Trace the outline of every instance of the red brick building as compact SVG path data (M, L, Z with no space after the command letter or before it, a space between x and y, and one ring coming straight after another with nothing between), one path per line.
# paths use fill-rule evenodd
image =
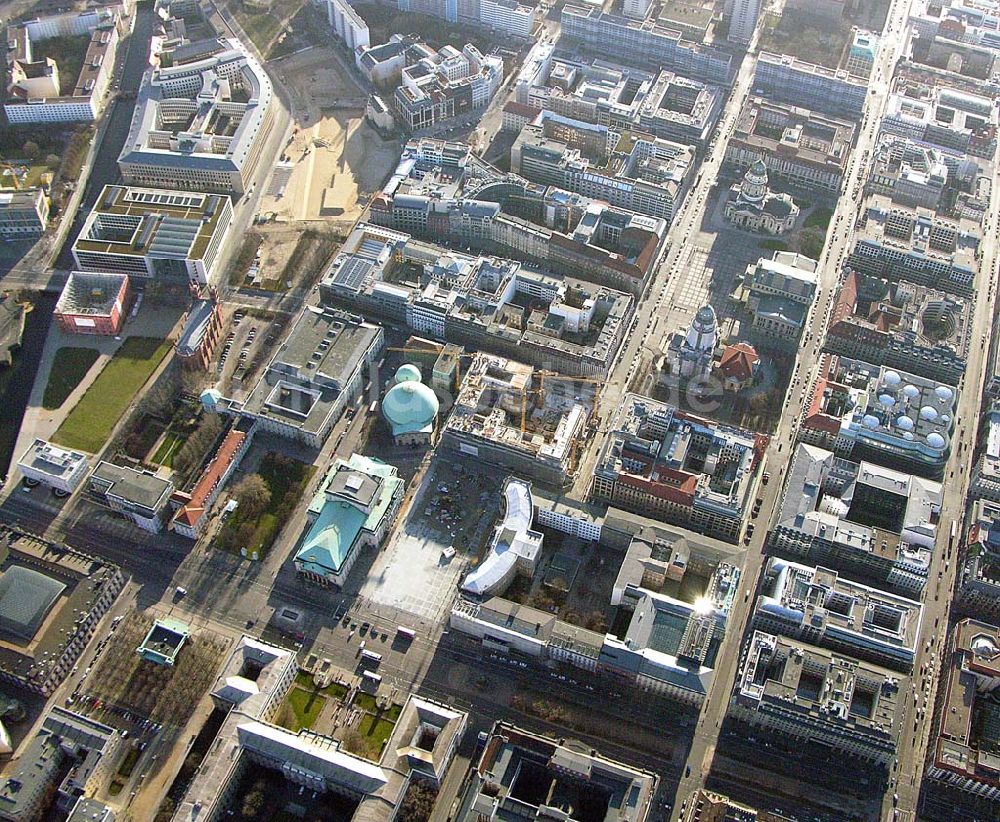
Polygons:
M121 329L130 294L129 276L122 274L82 272L74 271L70 275L54 310L54 317L60 328L67 333L81 333L103 335L117 335Z

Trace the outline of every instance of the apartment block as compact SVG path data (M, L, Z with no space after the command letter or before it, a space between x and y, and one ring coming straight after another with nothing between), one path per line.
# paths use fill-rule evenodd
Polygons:
M818 188L839 193L844 178L856 127L849 121L808 109L775 103L754 95L744 104L726 148L725 161L737 174L743 174L758 161L762 161L771 177L802 188Z
M687 146L633 133L620 134L605 127L567 118L550 112L542 112L534 121L523 128L511 148L511 171L535 183L553 186L591 198L607 201L612 206L662 219L669 224L680 205L694 175L695 159L693 150Z
M508 259L465 254L411 239L410 235L360 223L322 278L320 286L323 303L343 305L367 315L400 324L425 337L488 351L576 376L606 374L620 345L634 304L631 295L571 278L535 273Z
M132 22L123 3L95 8L87 11L48 16L8 26L6 32L6 83L3 108L8 122L14 125L23 124L82 122L97 120L103 110L114 69L116 53L120 37L127 32ZM90 35L78 77L60 77L57 61L50 57L36 59L36 52L40 55L43 41L56 37L72 37Z
M662 26L654 19L636 20L592 6L567 4L561 12L561 37L568 41L578 43L588 52L609 57L616 61L657 70L666 69L696 80L723 85L730 84L732 72L732 56L720 50L687 41L678 27Z
M762 94L771 99L816 111L853 118L861 117L867 94L867 82L852 76L845 70L834 70L804 61L794 56L760 52L757 57L753 86L755 94Z
M635 393L624 397L597 462L590 492L594 499L735 543L742 539L756 489L767 443L767 437L741 429L705 420Z

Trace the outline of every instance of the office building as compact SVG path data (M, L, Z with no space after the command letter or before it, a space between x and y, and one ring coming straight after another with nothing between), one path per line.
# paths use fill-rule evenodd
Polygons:
M620 346L633 305L628 294L573 279L542 274L522 268L518 263L498 257L469 255L414 240L405 234L361 223L348 239L320 282L323 304L342 304L381 320L402 324L413 332L437 340L490 351L575 375L605 374Z
M761 258L758 262L747 267L744 283L748 290L747 306L753 318L752 329L762 338L771 340L797 343L805 327L818 285L818 262L795 252L776 251L771 259Z
M0 546L7 548L0 571L0 680L47 697L66 679L93 636L98 623L114 602L127 581L119 568L61 547L58 551L51 544L7 530L0 533Z
M348 460L336 459L323 478L308 509L305 534L293 560L300 578L324 586L343 586L355 562L366 547L379 548L392 526L402 501L405 483L398 475L394 466L354 453Z
M888 99L880 127L881 132L924 142L943 149L956 151L987 159L992 159L997 143L998 113L990 97L974 94L947 86L913 82L904 79L898 81Z
M687 41L678 27L659 25L655 19L635 20L594 6L569 4L564 6L561 15L561 38L577 43L590 53L609 57L616 61L656 70L664 69L681 74L692 79L722 85L729 85L732 73L732 56L720 50Z
M474 457L479 461L545 484L560 487L570 484L574 476L597 385L589 380L582 382L534 370L531 366L501 357L479 353L466 368L449 417L442 430L442 446Z
M798 444L790 466L776 524L768 541L773 552L882 583L913 597L924 588L937 533L943 489L939 483L866 462L855 463L836 457L833 453L807 444Z
M840 457L856 460L869 459L888 466L935 478L941 477L950 454L958 401L958 390L925 377L830 354L822 354L819 371L798 430L799 440L834 452Z
M88 457L82 453L62 448L44 440L36 439L28 448L18 461L16 466L28 487L34 487L40 484L51 489L56 496L65 497L73 493L83 481L89 469Z
M505 255L561 274L639 295L649 280L666 233L666 222L559 189L532 183L516 175L503 172L474 156L466 144L423 139L408 143L393 176L371 203L370 219L375 223L434 242L449 242L459 249Z
M81 272L70 272L53 313L53 318L64 333L80 333L102 335L118 335L124 322L130 296L128 275L124 274Z
M50 204L48 196L40 187L20 190L0 190L0 237L9 240L18 240L36 238L43 234L48 225Z
M852 118L861 118L867 94L867 81L854 77L844 70L835 70L803 61L796 57L789 55L760 52L757 57L753 86L754 94L762 94L770 99L824 113Z
M830 650L908 673L912 670L918 643L922 609L919 602L845 579L827 568L808 566L773 557L767 561L753 613L754 626L759 630L807 641Z
M148 471L101 461L89 476L89 489L92 494L106 504L111 510L123 515L144 530L154 533L160 532L174 489L173 482Z
M982 498L1000 502L1000 406L994 401L984 415L980 428L979 442L977 448L978 456L969 487L970 498Z
M59 706L53 706L45 715L38 730L22 751L15 764L0 782L0 819L16 822L39 822L44 819L59 818L74 808L81 797L101 790L112 774L122 738L114 728Z
M963 374L970 347L971 303L947 293L902 281L893 282L847 269L836 294L830 316L825 348L832 353L910 373L918 372L931 379L955 386Z
M689 147L659 139L632 133L621 134L599 125L591 124L546 111L523 128L511 148L511 171L535 183L553 186L598 200L603 200L616 207L662 219L670 224L686 193L694 174L694 151Z
M994 621L1000 620L1000 502L992 499L978 499L970 505L968 516L968 529L953 546L964 552L960 567L955 602L963 612L968 613Z
M461 51L449 45L436 52L421 43L410 47L405 54L405 64L401 71L401 83L394 92L393 101L396 115L407 130L416 131L433 127L441 121L469 116L472 112L486 108L499 88L504 76L503 59L496 55L484 56L474 45L466 44Z
M522 39L529 39L535 27L536 7L520 4L513 0L460 0L456 3L449 0L381 0L391 6L397 7L400 12L412 12L442 18L450 22L487 28L499 34Z
M611 423L610 430L596 465L590 493L594 500L604 502L734 543L741 541L758 482L768 437L734 427L704 420L665 404L634 394L627 394Z
M979 226L971 220L942 217L926 209L912 208L894 204L886 196L874 195L867 199L861 213L853 248L847 259L847 264L857 271L891 280L901 280L965 296L972 294L977 270L981 239Z
M135 107L131 127L117 163L127 185L241 195L250 187L275 118L274 93L266 71L238 40L219 38L194 42L169 40L159 54L156 66L145 75Z
M517 813L538 817L558 812L561 807L590 808L594 819L616 818L620 822L644 822L649 817L659 780L655 774L607 758L595 750L534 734L503 722L497 722L487 737L479 761L474 764L454 817L457 822L476 822L483 819L496 820Z
M805 189L820 189L839 193L845 174L855 129L851 122L804 108L779 104L755 96L749 98L743 106L726 147L725 162L738 174L744 174L756 163L763 162L770 177L774 180Z
M326 0L326 9L329 24L351 52L370 46L370 35L368 26L353 7L345 0Z
M295 677L297 669L295 654L244 635L223 668L211 693L216 709L225 712L221 727L173 814L173 822L219 819L238 809L249 786L250 764L277 772L307 803L324 794L331 794L344 821L392 822L411 781L426 780L438 785L445 778L467 724L467 714L449 706L414 696L408 698L376 762L347 752L336 739L305 729L295 733L272 723Z
M381 326L364 321L360 316L341 311L306 306L243 403L227 401L223 406L239 413L243 418L254 420L260 429L301 442L310 448L320 448L341 415L361 394L371 368L384 351L384 333Z
M114 69L116 53L120 37L127 32L133 21L125 16L125 3L40 18L8 26L6 32L6 82L4 102L4 112L11 125L50 123L83 122L97 120L104 108ZM56 37L82 37L89 35L90 39L82 59L78 77L60 76L58 62L51 57L41 57L45 50L44 41Z
M728 39L733 42L744 44L749 44L756 28L760 12L761 0L734 0L730 3Z
M190 626L177 620L166 618L155 620L141 643L136 650L137 655L143 660L158 666L173 667L177 658L190 635Z
M75 265L83 271L119 273L156 282L165 286L185 284L199 286L217 282L221 275L218 263L229 234L233 213L231 200L223 195L172 191L110 185L104 187L94 207L87 216L72 249Z
M729 716L752 727L780 736L785 743L797 741L804 745L820 744L849 759L885 767L890 766L896 751L896 739L901 728L903 703L899 677L893 671L796 640L755 630L747 641L729 708Z
M880 43L880 39L878 35L872 32L861 29L853 26L852 33L852 38L846 58L845 67L848 73L858 78L869 79L877 57Z
M997 818L1000 813L1000 739L997 720L998 708L993 697L1000 674L1000 629L993 625L965 618L953 628L943 660L941 676L943 683L936 699L925 777L921 817L932 822L970 822Z
M885 195L895 204L906 207L929 209L936 211L943 205L942 201L954 175L974 164L958 155L949 155L939 149L910 138L881 133L873 153L873 160L865 185L865 193Z

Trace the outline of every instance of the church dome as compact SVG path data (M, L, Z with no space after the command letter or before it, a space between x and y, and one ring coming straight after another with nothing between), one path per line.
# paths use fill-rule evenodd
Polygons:
M422 383L419 369L415 365L405 364L398 369L395 376L396 384L387 392L382 401L382 413L390 425L393 436L418 432L432 426L439 410L439 402L432 389Z

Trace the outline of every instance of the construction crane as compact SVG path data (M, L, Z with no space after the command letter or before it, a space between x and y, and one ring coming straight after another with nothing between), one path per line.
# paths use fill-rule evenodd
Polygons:
M564 375L551 371L540 371L540 390L544 391L545 383L546 379L552 380L594 384L597 386L603 385L604 380L579 376L572 376ZM592 412L595 419L599 416L600 388L596 386L594 391Z
M14 189L18 190L22 187L18 176L16 167L4 161L0 160L0 169L6 170L8 172Z

